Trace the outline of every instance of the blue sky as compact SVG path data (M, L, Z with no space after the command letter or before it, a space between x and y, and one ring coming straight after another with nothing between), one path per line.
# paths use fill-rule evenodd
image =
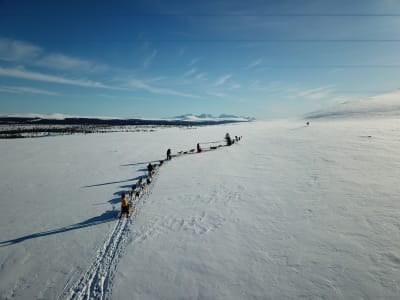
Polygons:
M0 113L58 113L80 115L134 117L166 117L189 113L226 113L265 119L297 116L341 102L394 91L399 88L400 68L400 2L395 0L328 1L324 0L258 1L56 1L45 0L35 1L0 0Z

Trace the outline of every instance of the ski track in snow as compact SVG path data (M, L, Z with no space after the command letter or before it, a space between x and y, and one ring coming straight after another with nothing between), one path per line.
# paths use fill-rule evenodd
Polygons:
M60 298L65 299L110 299L111 297L113 282L118 263L123 254L127 244L130 240L131 230L131 226L135 217L150 195L158 176L159 170L158 168L152 178L151 184L147 186L145 191L141 194L138 200L136 200L134 214L129 218L121 218L116 224L103 243L101 247L97 250L97 254L91 265L88 269L73 285L69 287L70 280L68 281Z
M121 218L115 225L113 229L98 250L95 258L88 270L70 287L71 278L67 283L60 298L69 300L76 299L82 300L89 299L111 299L113 282L119 260L123 255L128 241L132 240L131 235L131 226L135 217L150 195L158 177L159 168L157 168L151 183L136 201L133 215L129 218ZM152 234L155 228L163 229L176 230L179 228L186 231L189 230L196 234L203 234L207 232L212 231L221 226L223 219L213 216L207 216L203 211L199 216L191 218L190 220L179 219L178 217L165 217L158 221L150 228L143 229L141 234L134 237L134 241L138 242L142 241ZM207 227L203 221L206 218L213 220L212 225ZM174 157L182 156L178 154Z

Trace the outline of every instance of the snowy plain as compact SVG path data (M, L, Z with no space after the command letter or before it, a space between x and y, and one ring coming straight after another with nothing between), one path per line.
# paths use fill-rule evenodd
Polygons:
M161 168L149 194L138 203L137 213L131 220L125 246L114 271L111 291L103 296L113 299L322 299L400 299L400 152L400 119L391 117L348 120L312 120L310 126L305 126L303 121L284 121L256 122L185 129L171 128L148 132L111 133L0 141L0 299L45 299L68 298L64 294L90 267L104 241L117 226L121 192L126 190L144 174L147 163L162 160L168 147L174 152L195 148L196 143L221 142L226 132L244 137L239 144L211 151L177 157Z

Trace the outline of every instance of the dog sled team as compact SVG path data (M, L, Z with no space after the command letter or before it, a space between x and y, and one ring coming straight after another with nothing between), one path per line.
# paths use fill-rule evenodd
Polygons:
M130 217L133 213L135 208L134 203L144 192L148 185L150 185L156 169L161 167L163 165L163 161L160 161L159 164L153 164L149 163L147 166L148 173L147 177L141 177L137 182L133 184L129 193L129 200L125 192L122 192L121 197L121 211L120 218L125 215L126 217Z
M225 137L226 145L229 146L230 146L236 142L240 141L242 137L243 136L237 137L239 136L236 136L233 138L230 137L229 133L226 133Z
M120 218L125 215L126 217L130 217L133 213L135 209L134 203L141 195L145 190L147 186L151 184L155 171L163 165L164 161L162 160L157 164L151 164L151 161L147 166L147 176L141 177L137 182L133 184L129 193L129 200L125 192L122 192L121 197L121 211ZM226 146L230 146L236 142L240 141L242 137L235 136L234 139L230 137L229 133L226 133L225 138ZM189 151L179 151L178 154L179 155L193 153L197 150L197 154L203 152L204 150L200 145L200 143L197 143L196 148ZM166 151L166 160L170 160L178 155L173 155L170 148ZM224 145L219 145L217 146L212 146L208 149L214 150Z

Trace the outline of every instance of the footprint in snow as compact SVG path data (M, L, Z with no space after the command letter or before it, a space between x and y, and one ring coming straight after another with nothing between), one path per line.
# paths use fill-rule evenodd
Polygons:
M385 255L387 259L391 262L391 264L398 268L400 268L400 256L396 255L393 253L386 253Z
M135 231L135 235L134 242L142 242L149 238L155 238L160 235L170 232L179 232L181 231L190 233L196 235L200 235L212 232L216 230L222 226L226 219L221 216L217 215L207 215L204 211L199 214L194 216L183 217L177 216L165 216L160 218L156 218L151 221L148 225L142 227Z

